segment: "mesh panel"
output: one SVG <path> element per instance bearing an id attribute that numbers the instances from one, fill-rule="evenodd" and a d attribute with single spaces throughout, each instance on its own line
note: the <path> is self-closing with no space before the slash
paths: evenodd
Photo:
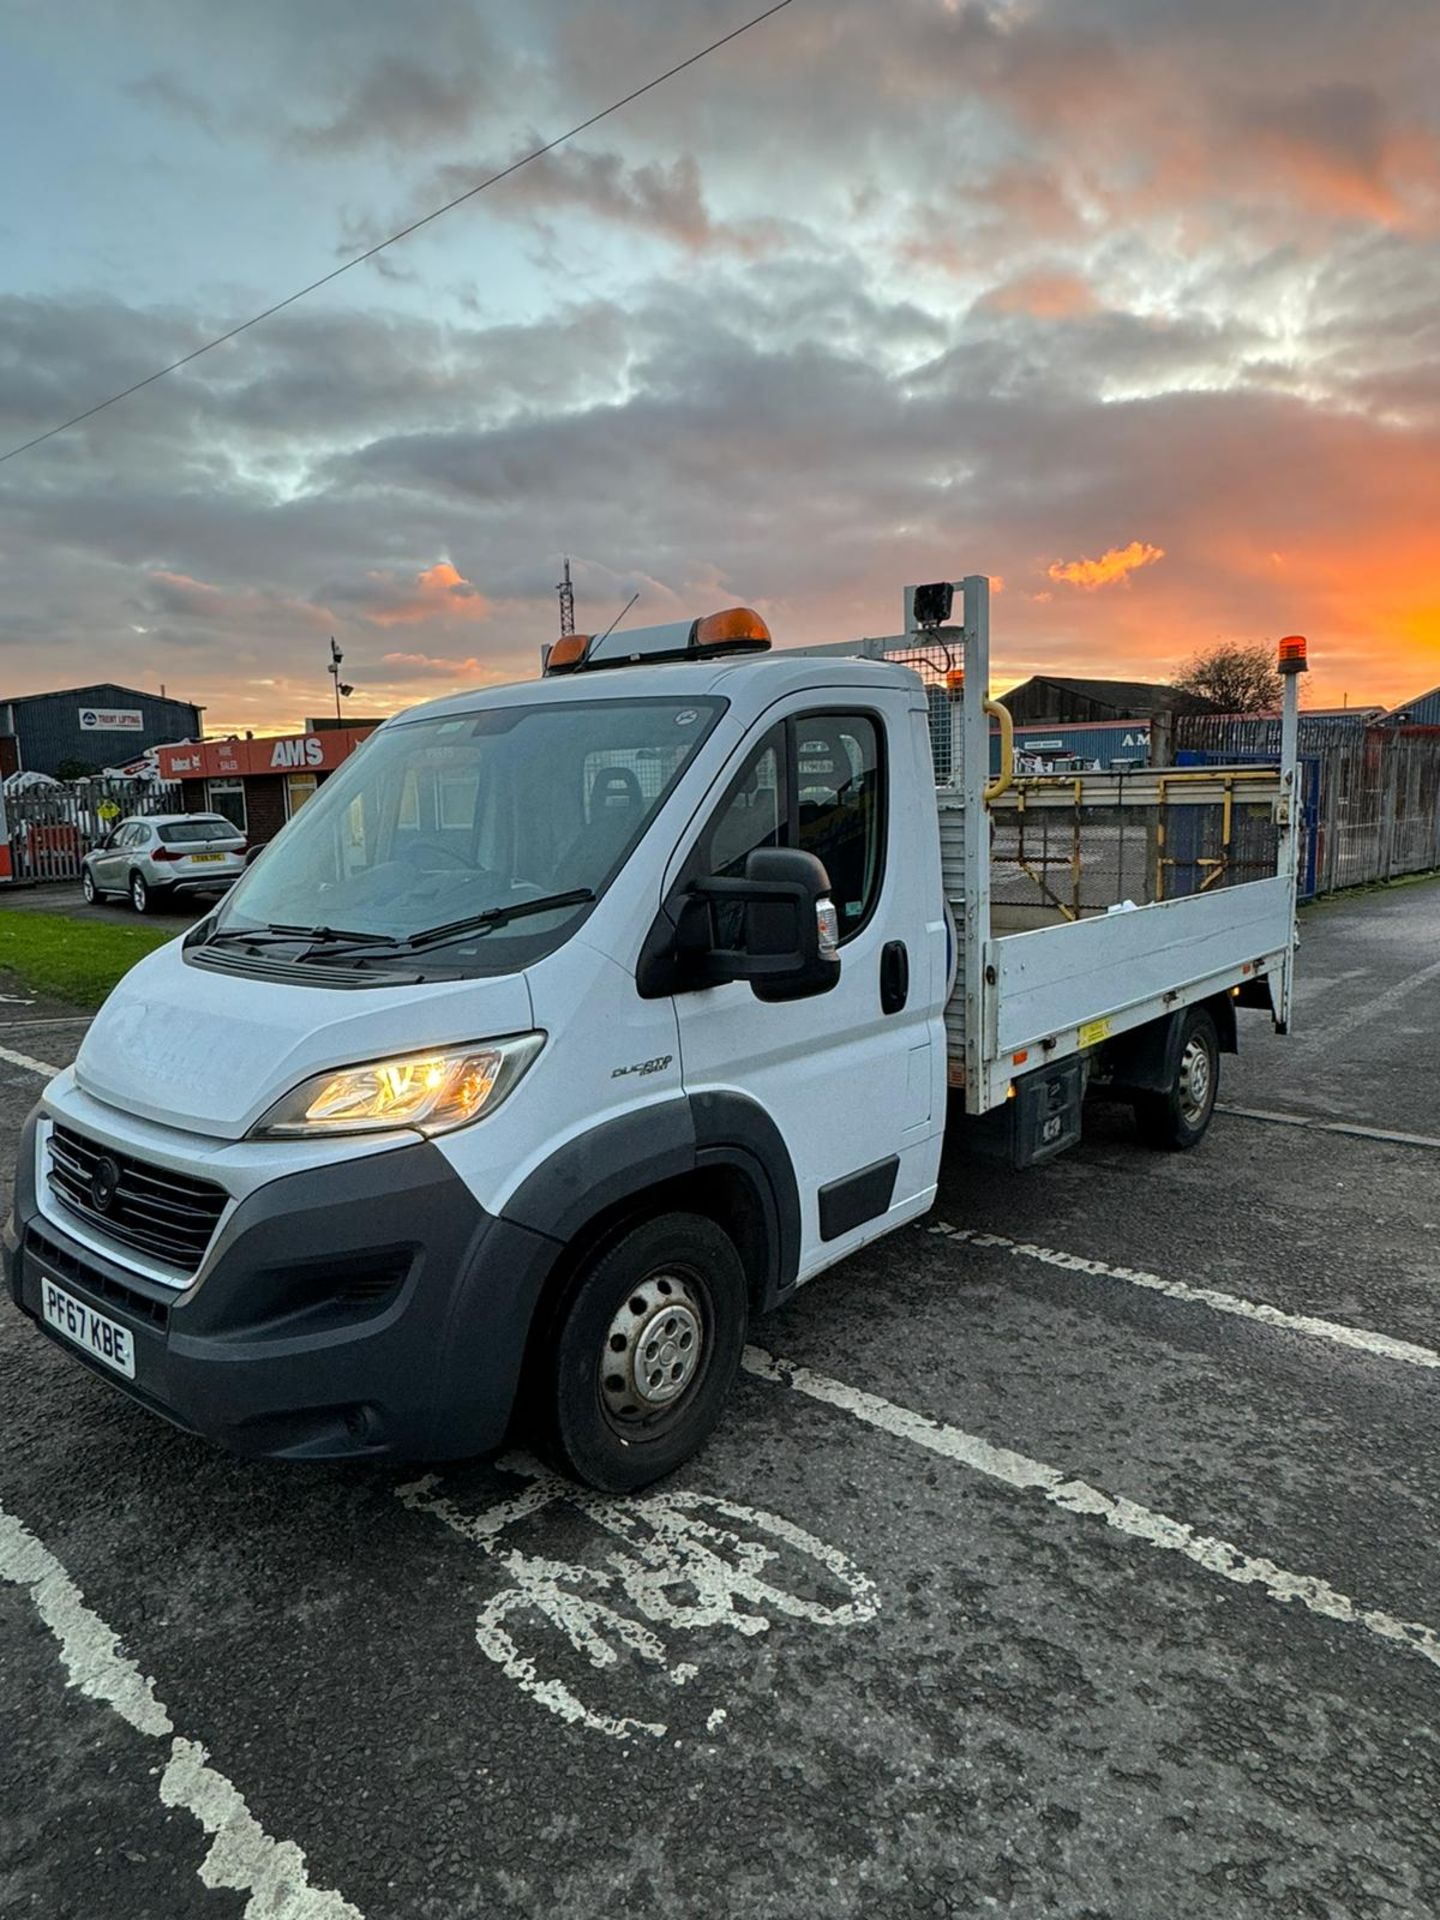
<path id="1" fill-rule="evenodd" d="M 1183 777 L 1171 775 L 1161 802 L 1154 779 L 1139 780 L 1134 801 L 1125 798 L 1122 784 L 1106 781 L 1106 797 L 1086 798 L 1092 782 L 1070 778 L 1022 782 L 992 807 L 992 902 L 996 907 L 1028 911 L 1035 925 L 1086 917 L 1127 901 L 1140 905 L 1207 892 L 1274 875 L 1279 852 L 1270 791 L 1256 796 L 1257 782 L 1246 782 L 1232 797 L 1227 824 L 1224 799 L 1189 800 Z"/>
<path id="2" fill-rule="evenodd" d="M 952 774 L 952 719 L 954 701 L 946 685 L 946 674 L 962 670 L 961 651 L 940 641 L 908 647 L 900 651 L 886 651 L 886 661 L 908 667 L 919 673 L 925 684 L 929 709 L 929 733 L 936 785 L 949 784 Z"/>

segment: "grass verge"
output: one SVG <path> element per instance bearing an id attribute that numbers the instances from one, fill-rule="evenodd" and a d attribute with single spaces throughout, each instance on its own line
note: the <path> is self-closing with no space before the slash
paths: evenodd
<path id="1" fill-rule="evenodd" d="M 66 916 L 30 912 L 6 914 L 0 908 L 0 967 L 37 992 L 87 1007 L 97 1007 L 123 975 L 144 956 L 176 936 L 174 931 L 73 919 Z"/>

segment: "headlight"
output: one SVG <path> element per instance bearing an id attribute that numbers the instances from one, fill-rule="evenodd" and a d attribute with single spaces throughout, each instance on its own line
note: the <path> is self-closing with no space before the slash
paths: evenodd
<path id="1" fill-rule="evenodd" d="M 410 1128 L 432 1136 L 464 1125 L 496 1107 L 520 1079 L 544 1044 L 544 1034 L 532 1033 L 458 1047 L 415 1053 L 322 1073 L 303 1082 L 277 1102 L 252 1129 L 253 1136 L 287 1137 L 346 1134 Z"/>

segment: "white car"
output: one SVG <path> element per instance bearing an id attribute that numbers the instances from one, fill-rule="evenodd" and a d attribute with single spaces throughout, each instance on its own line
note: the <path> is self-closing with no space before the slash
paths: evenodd
<path id="1" fill-rule="evenodd" d="M 84 899 L 90 904 L 111 894 L 125 894 L 137 912 L 146 913 L 164 896 L 224 891 L 245 872 L 248 843 L 244 833 L 221 814 L 165 815 L 124 818 L 82 861 L 81 886 Z"/>

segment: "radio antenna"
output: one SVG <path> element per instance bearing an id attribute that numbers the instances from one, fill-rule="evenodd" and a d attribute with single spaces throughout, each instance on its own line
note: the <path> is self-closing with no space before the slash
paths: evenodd
<path id="1" fill-rule="evenodd" d="M 616 628 L 634 605 L 640 596 L 637 591 L 614 618 L 610 624 L 595 640 L 591 645 L 596 646 Z"/>

